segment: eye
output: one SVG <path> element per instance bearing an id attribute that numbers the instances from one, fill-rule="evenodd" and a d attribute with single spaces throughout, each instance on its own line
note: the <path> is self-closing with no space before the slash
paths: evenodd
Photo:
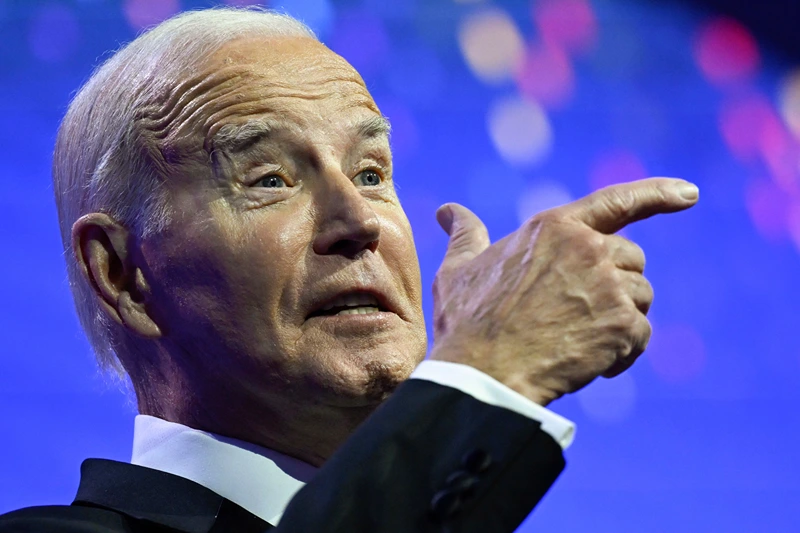
<path id="1" fill-rule="evenodd" d="M 373 170 L 366 170 L 359 173 L 354 179 L 355 185 L 370 187 L 380 185 L 382 180 L 380 174 Z"/>
<path id="2" fill-rule="evenodd" d="M 280 176 L 276 174 L 271 174 L 263 177 L 253 184 L 254 187 L 275 188 L 283 188 L 288 186 L 285 180 Z"/>

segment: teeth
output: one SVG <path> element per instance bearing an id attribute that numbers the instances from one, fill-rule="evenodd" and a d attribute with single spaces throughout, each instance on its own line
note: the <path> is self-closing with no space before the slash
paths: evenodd
<path id="1" fill-rule="evenodd" d="M 370 306 L 365 306 L 363 307 L 357 307 L 340 311 L 335 315 L 345 315 L 364 314 L 368 314 L 375 313 L 379 312 L 379 308 Z"/>
<path id="2" fill-rule="evenodd" d="M 360 293 L 355 293 L 342 296 L 322 308 L 322 311 L 326 311 L 336 307 L 357 307 L 361 306 L 378 307 L 378 302 L 376 298 L 370 294 Z"/>

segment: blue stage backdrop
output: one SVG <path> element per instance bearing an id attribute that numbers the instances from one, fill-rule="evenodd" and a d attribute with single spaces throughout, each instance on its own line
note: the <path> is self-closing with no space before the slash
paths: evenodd
<path id="1" fill-rule="evenodd" d="M 600 379 L 579 393 L 556 402 L 552 408 L 578 423 L 577 438 L 567 453 L 568 469 L 519 531 L 640 533 L 675 532 L 800 532 L 800 228 L 800 70 L 761 43 L 739 21 L 667 2 L 623 0 L 541 0 L 510 2 L 430 0 L 287 0 L 269 5 L 305 20 L 331 48 L 347 58 L 363 75 L 383 112 L 392 120 L 398 191 L 414 228 L 426 287 L 430 287 L 447 239 L 434 220 L 435 208 L 446 201 L 462 202 L 484 218 L 495 241 L 536 212 L 580 197 L 608 184 L 654 176 L 678 176 L 699 184 L 702 201 L 691 211 L 641 222 L 623 232 L 644 247 L 656 296 L 651 314 L 654 332 L 650 347 L 632 370 L 613 380 Z M 51 156 L 57 127 L 72 95 L 99 62 L 142 30 L 181 10 L 209 7 L 213 2 L 182 0 L 0 0 L 0 144 L 3 148 L 0 203 L 2 369 L 0 379 L 0 512 L 28 505 L 69 502 L 77 485 L 80 461 L 88 456 L 129 460 L 135 406 L 124 385 L 97 373 L 89 346 L 79 329 L 66 280 L 50 179 Z M 431 297 L 424 308 L 431 317 Z"/>

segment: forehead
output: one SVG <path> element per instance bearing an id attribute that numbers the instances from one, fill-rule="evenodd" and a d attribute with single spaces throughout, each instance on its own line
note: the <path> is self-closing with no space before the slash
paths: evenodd
<path id="1" fill-rule="evenodd" d="M 208 74 L 227 80 L 214 90 L 209 91 L 211 97 L 207 104 L 210 116 L 206 126 L 207 138 L 212 138 L 219 129 L 229 124 L 247 122 L 255 117 L 266 118 L 273 122 L 284 122 L 302 130 L 323 125 L 327 128 L 346 127 L 367 117 L 380 114 L 360 75 L 342 58 L 312 38 L 270 38 L 256 37 L 236 40 L 228 43 L 210 57 L 206 70 Z"/>

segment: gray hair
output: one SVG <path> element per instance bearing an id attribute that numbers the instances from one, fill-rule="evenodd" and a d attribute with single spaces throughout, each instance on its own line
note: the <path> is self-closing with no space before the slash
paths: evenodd
<path id="1" fill-rule="evenodd" d="M 256 8 L 217 8 L 179 14 L 142 34 L 100 65 L 72 101 L 59 129 L 53 161 L 53 183 L 69 280 L 80 322 L 102 368 L 124 372 L 118 356 L 127 343 L 114 333 L 118 326 L 103 312 L 89 283 L 81 271 L 71 245 L 72 226 L 84 213 L 105 212 L 137 236 L 144 237 L 161 232 L 170 222 L 170 206 L 162 185 L 164 177 L 164 157 L 147 139 L 141 123 L 150 108 L 178 89 L 179 81 L 225 44 L 239 38 L 254 36 L 277 37 L 316 37 L 308 27 L 287 15 Z"/>

